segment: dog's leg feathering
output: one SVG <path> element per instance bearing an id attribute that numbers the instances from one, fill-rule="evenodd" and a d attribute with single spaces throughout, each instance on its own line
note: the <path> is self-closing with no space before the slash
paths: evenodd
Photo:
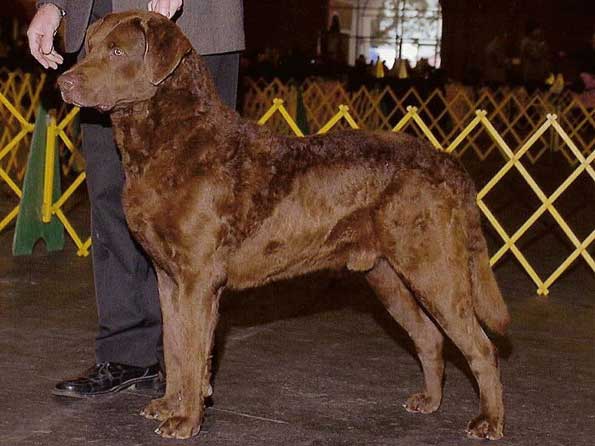
<path id="1" fill-rule="evenodd" d="M 442 394 L 442 386 L 444 367 L 444 360 L 442 355 L 443 335 L 421 308 L 399 277 L 387 261 L 383 259 L 365 276 L 368 282 L 393 318 L 406 330 L 414 342 L 423 371 L 424 375 L 425 388 L 423 392 L 413 394 L 404 405 L 406 411 L 426 414 L 436 411 L 440 405 Z"/>

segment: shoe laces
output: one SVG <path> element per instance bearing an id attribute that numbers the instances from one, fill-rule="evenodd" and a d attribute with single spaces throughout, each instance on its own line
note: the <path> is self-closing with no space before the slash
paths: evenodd
<path id="1" fill-rule="evenodd" d="M 110 378 L 112 377 L 112 373 L 110 369 L 112 363 L 108 362 L 103 362 L 105 363 L 99 363 L 95 365 L 95 374 L 97 378 L 91 380 L 94 381 L 100 381 L 104 378 L 106 377 Z"/>

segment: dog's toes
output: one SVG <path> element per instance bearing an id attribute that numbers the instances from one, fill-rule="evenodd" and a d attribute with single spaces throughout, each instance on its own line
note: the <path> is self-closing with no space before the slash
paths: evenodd
<path id="1" fill-rule="evenodd" d="M 468 437 L 476 439 L 480 439 L 497 440 L 503 437 L 503 422 L 491 420 L 486 415 L 479 415 L 470 422 L 466 430 Z"/>
<path id="2" fill-rule="evenodd" d="M 440 404 L 440 400 L 433 399 L 425 393 L 417 393 L 412 395 L 403 406 L 408 412 L 414 413 L 418 413 L 427 414 L 435 412 L 438 408 Z"/>
<path id="3" fill-rule="evenodd" d="M 174 409 L 170 406 L 170 402 L 166 398 L 161 398 L 152 400 L 139 414 L 149 419 L 154 419 L 162 421 L 166 420 L 174 415 Z"/>
<path id="4" fill-rule="evenodd" d="M 164 438 L 183 439 L 188 439 L 198 434 L 200 430 L 200 422 L 196 418 L 179 416 L 173 416 L 164 421 L 155 431 L 159 435 Z"/>

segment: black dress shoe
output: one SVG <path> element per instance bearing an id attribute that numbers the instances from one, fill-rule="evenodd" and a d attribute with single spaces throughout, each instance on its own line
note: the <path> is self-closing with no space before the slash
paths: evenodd
<path id="1" fill-rule="evenodd" d="M 161 369 L 159 363 L 149 367 L 142 367 L 130 366 L 116 363 L 107 362 L 96 365 L 88 369 L 80 376 L 76 378 L 64 380 L 56 385 L 52 392 L 54 395 L 77 398 L 82 398 L 108 394 L 118 392 L 137 384 L 150 385 L 163 380 L 160 373 Z"/>

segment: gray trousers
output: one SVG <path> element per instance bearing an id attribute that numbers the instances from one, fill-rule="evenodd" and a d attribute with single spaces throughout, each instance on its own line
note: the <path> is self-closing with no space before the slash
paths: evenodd
<path id="1" fill-rule="evenodd" d="M 96 362 L 108 361 L 137 366 L 148 366 L 162 360 L 162 345 L 161 316 L 156 278 L 151 262 L 140 247 L 131 237 L 122 208 L 121 198 L 124 182 L 123 170 L 119 154 L 114 141 L 112 128 L 106 115 L 102 115 L 95 111 L 86 109 L 81 112 L 82 150 L 86 161 L 87 185 L 91 209 L 92 253 L 95 289 L 97 304 L 99 330 L 96 339 Z M 219 93 L 224 102 L 235 108 L 237 91 L 239 60 L 239 52 L 202 56 L 212 75 Z M 109 12 L 104 1 L 97 1 L 99 7 L 94 10 L 94 20 Z"/>

